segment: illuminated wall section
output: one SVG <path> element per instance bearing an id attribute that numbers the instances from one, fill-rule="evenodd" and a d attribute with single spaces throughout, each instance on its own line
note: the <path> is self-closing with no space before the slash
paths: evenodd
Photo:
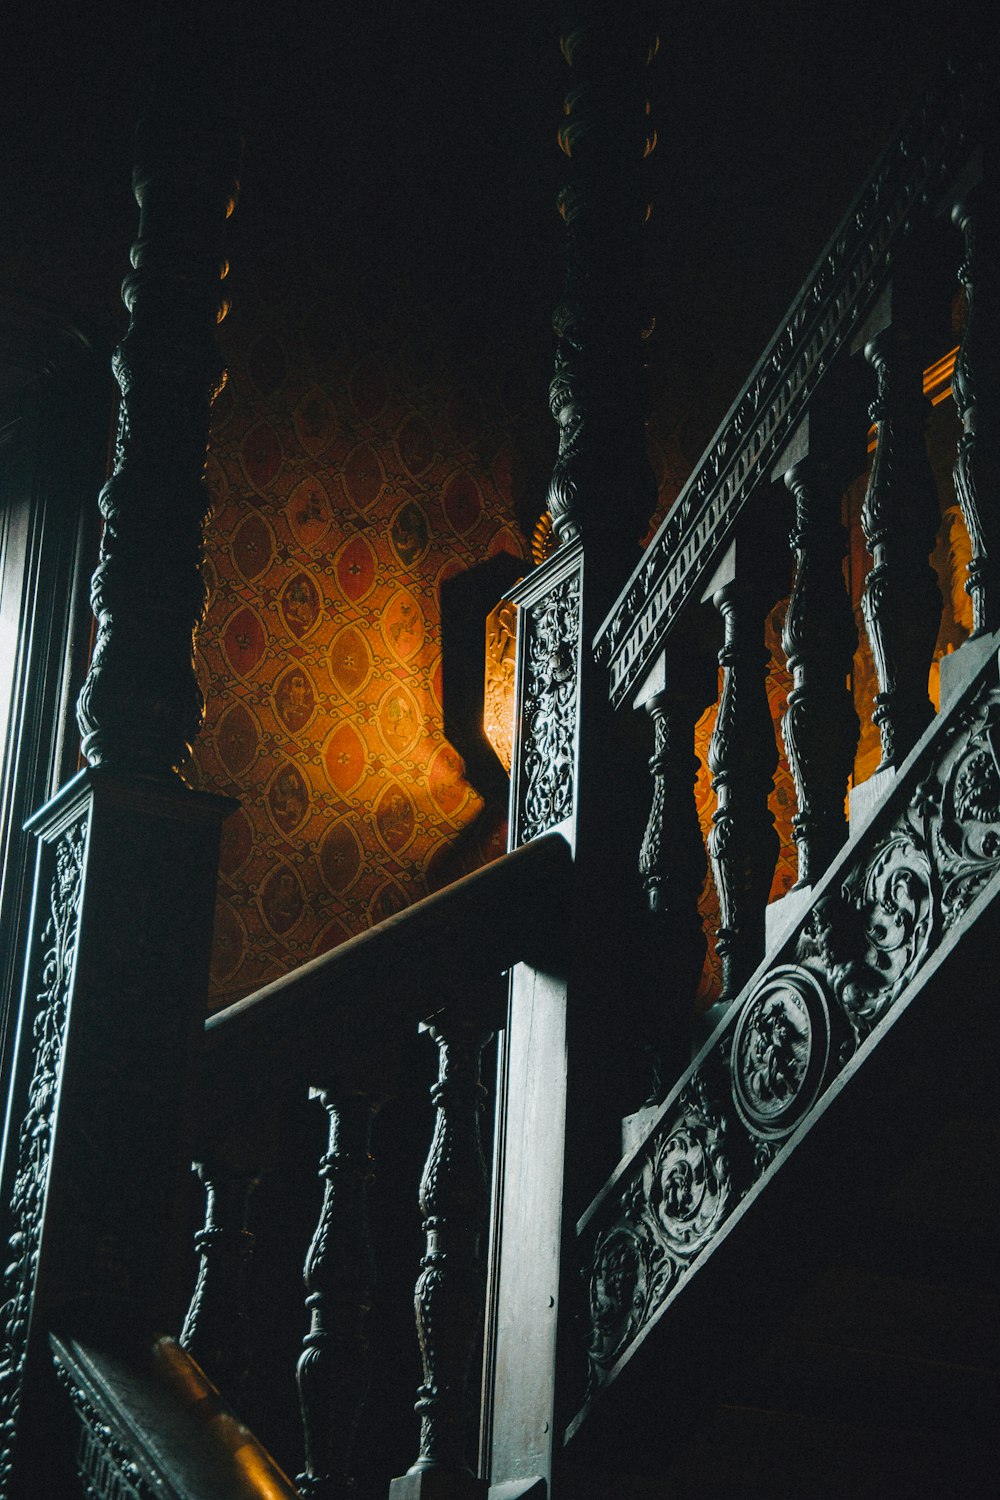
<path id="1" fill-rule="evenodd" d="M 482 819 L 483 801 L 465 779 L 461 759 L 443 735 L 440 634 L 441 581 L 502 551 L 519 557 L 525 550 L 511 504 L 516 441 L 523 441 L 523 393 L 500 348 L 478 385 L 442 371 L 416 312 L 386 315 L 376 296 L 359 297 L 350 314 L 280 309 L 244 293 L 225 331 L 230 379 L 217 408 L 208 476 L 217 505 L 208 536 L 209 613 L 200 637 L 199 666 L 209 711 L 189 775 L 194 784 L 240 797 L 242 808 L 225 827 L 213 966 L 213 1004 L 222 1004 L 254 989 L 499 852 L 505 833 L 498 816 Z"/>

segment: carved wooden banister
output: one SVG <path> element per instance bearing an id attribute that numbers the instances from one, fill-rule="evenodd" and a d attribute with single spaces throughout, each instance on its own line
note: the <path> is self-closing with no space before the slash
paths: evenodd
<path id="1" fill-rule="evenodd" d="M 596 642 L 599 658 L 609 667 L 612 702 L 622 704 L 641 684 L 686 603 L 704 584 L 750 498 L 764 485 L 840 351 L 844 351 L 880 297 L 903 246 L 931 222 L 940 201 L 965 168 L 989 110 L 990 86 L 985 68 L 973 65 L 945 71 L 907 120 L 900 135 L 891 141 L 850 207 L 600 629 Z"/>
<path id="2" fill-rule="evenodd" d="M 49 1336 L 57 1374 L 68 1394 L 81 1427 L 79 1466 L 86 1493 L 124 1500 L 145 1500 L 154 1495 L 172 1500 L 295 1500 L 298 1491 L 250 1431 L 229 1411 L 196 1362 L 171 1338 L 120 1333 L 113 1343 L 61 1334 Z"/>
<path id="3" fill-rule="evenodd" d="M 342 1066 L 345 1054 L 360 1051 L 379 1067 L 379 1051 L 389 1030 L 400 1031 L 429 1018 L 442 1008 L 442 953 L 447 953 L 447 993 L 459 993 L 473 1013 L 483 984 L 530 955 L 542 959 L 562 937 L 561 902 L 568 900 L 572 858 L 566 839 L 556 832 L 538 839 L 406 909 L 208 1019 L 206 1023 L 202 1100 L 205 1136 L 277 1088 L 320 1081 L 328 1060 Z"/>

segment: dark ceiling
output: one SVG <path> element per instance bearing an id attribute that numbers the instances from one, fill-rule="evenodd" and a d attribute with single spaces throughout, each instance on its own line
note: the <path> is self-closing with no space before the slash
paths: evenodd
<path id="1" fill-rule="evenodd" d="M 279 7 L 230 7 L 242 20 L 216 52 L 221 81 L 236 76 L 246 151 L 234 262 L 234 294 L 247 267 L 266 278 L 308 279 L 310 255 L 349 253 L 407 262 L 411 275 L 436 283 L 442 327 L 449 320 L 448 284 L 472 291 L 481 316 L 545 328 L 559 288 L 560 225 L 553 206 L 565 163 L 554 141 L 568 71 L 559 54 L 556 6 L 544 3 L 323 5 L 293 0 Z M 697 6 L 659 5 L 661 52 L 652 77 L 659 148 L 653 160 L 653 303 L 659 320 L 653 358 L 656 400 L 701 400 L 710 432 L 902 110 L 948 47 L 967 45 L 968 23 L 923 0 L 895 6 L 712 0 Z M 0 179 L 0 307 L 39 297 L 68 310 L 110 341 L 121 322 L 117 291 L 136 217 L 129 189 L 131 127 L 147 88 L 155 9 L 135 4 L 67 7 L 56 0 L 11 0 L 0 19 L 0 54 L 5 61 Z"/>

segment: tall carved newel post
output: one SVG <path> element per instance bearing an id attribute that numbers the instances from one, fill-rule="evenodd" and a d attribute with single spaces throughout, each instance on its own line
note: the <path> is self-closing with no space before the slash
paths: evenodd
<path id="1" fill-rule="evenodd" d="M 159 85 L 137 133 L 134 184 L 141 220 L 123 293 L 131 321 L 114 359 L 122 400 L 114 474 L 100 496 L 106 526 L 92 594 L 98 627 L 93 658 L 78 710 L 88 764 L 30 823 L 40 843 L 32 936 L 26 967 L 1 1181 L 11 1250 L 0 1322 L 0 1494 L 8 1498 L 70 1493 L 61 1434 L 68 1410 L 55 1385 L 45 1336 L 54 1325 L 115 1343 L 166 1326 L 176 1310 L 173 1261 L 178 1193 L 190 1161 L 185 1120 L 190 1063 L 204 1008 L 221 819 L 233 804 L 192 792 L 177 773 L 201 720 L 202 704 L 193 669 L 193 635 L 203 613 L 202 527 L 208 504 L 203 475 L 210 406 L 223 378 L 213 335 L 220 309 L 225 221 L 235 200 L 236 141 L 218 96 L 219 57 L 200 20 L 196 37 L 181 19 L 167 39 Z"/>
<path id="2" fill-rule="evenodd" d="M 553 319 L 558 344 L 549 402 L 559 428 L 559 447 L 548 495 L 557 548 L 513 593 L 518 607 L 517 722 L 511 796 L 511 848 L 558 829 L 574 850 L 573 932 L 560 928 L 563 891 L 553 891 L 542 921 L 550 949 L 513 971 L 499 1073 L 482 1449 L 483 1475 L 506 1495 L 526 1494 L 537 1478 L 551 1486 L 560 1462 L 559 1428 L 578 1394 L 556 1386 L 559 1329 L 569 1332 L 578 1278 L 560 1275 L 563 1221 L 581 1212 L 592 1186 L 583 1165 L 597 1156 L 617 1158 L 623 1111 L 633 1104 L 626 1055 L 641 1028 L 630 1011 L 623 973 L 634 978 L 645 911 L 634 862 L 648 805 L 641 785 L 628 772 L 609 704 L 607 678 L 595 663 L 591 642 L 640 553 L 639 544 L 655 502 L 655 485 L 644 450 L 643 333 L 650 325 L 641 297 L 643 240 L 649 212 L 645 162 L 655 143 L 648 99 L 648 66 L 658 46 L 649 8 L 579 0 L 563 29 L 562 52 L 572 72 L 558 141 L 570 165 L 558 205 L 566 226 L 565 291 Z"/>

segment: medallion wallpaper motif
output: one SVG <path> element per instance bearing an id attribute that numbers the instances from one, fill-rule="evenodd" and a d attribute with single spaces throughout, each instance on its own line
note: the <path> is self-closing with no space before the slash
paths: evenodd
<path id="1" fill-rule="evenodd" d="M 223 1004 L 262 985 L 500 851 L 505 831 L 495 816 L 480 830 L 483 800 L 465 779 L 462 759 L 443 736 L 439 593 L 444 580 L 502 551 L 519 558 L 525 551 L 511 505 L 511 433 L 520 405 L 495 380 L 480 390 L 442 379 L 414 327 L 388 320 L 372 286 L 369 305 L 359 296 L 353 328 L 321 306 L 299 315 L 245 295 L 225 339 L 229 378 L 215 415 L 208 477 L 217 503 L 208 538 L 209 613 L 199 638 L 199 666 L 209 712 L 189 773 L 200 786 L 237 795 L 244 805 L 224 829 L 213 965 L 213 1004 Z"/>

